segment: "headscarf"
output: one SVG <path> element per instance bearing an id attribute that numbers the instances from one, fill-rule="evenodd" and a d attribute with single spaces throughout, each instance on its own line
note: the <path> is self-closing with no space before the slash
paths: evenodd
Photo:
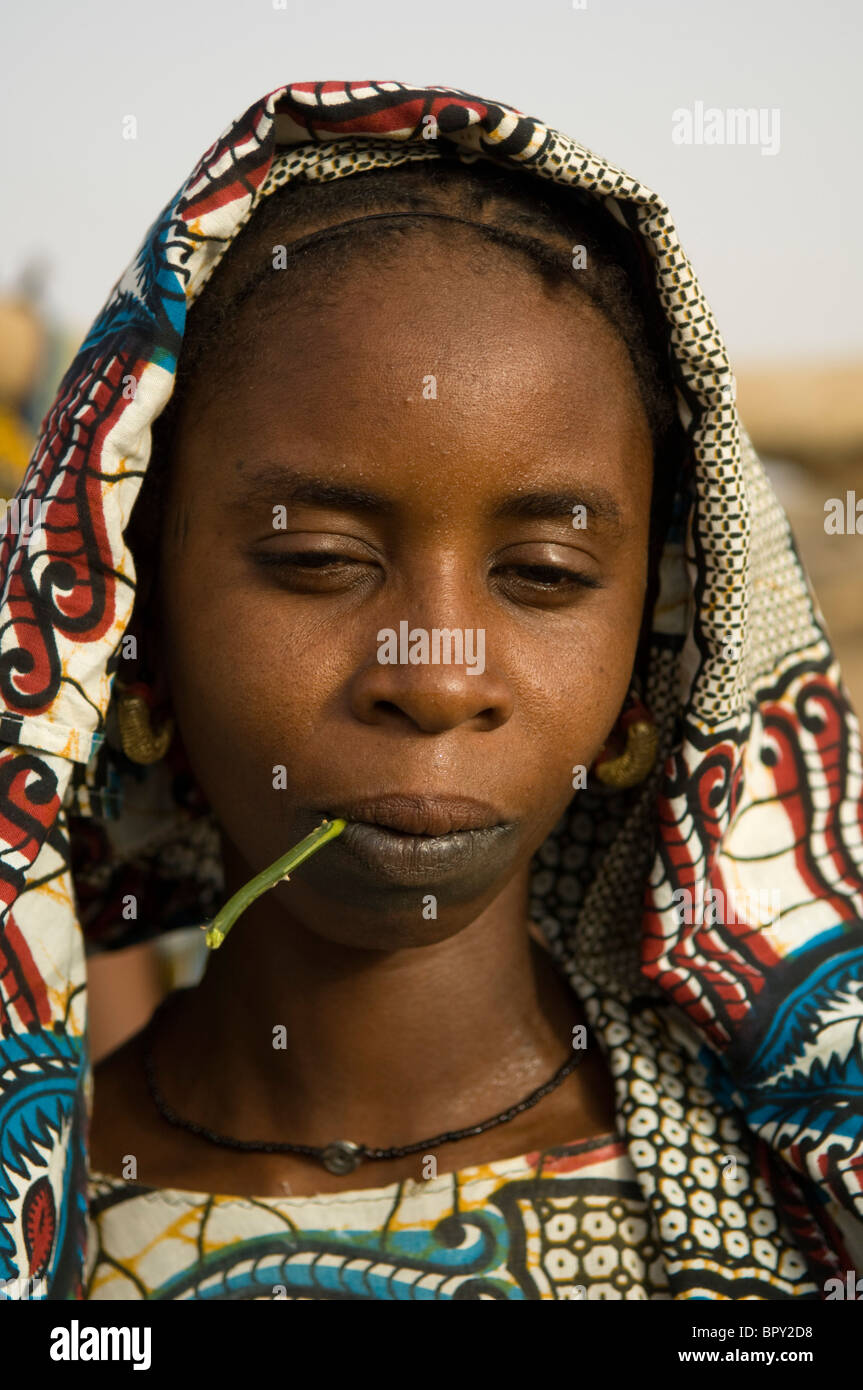
<path id="1" fill-rule="evenodd" d="M 666 328 L 679 412 L 692 451 L 662 552 L 644 696 L 660 731 L 656 772 L 633 792 L 579 791 L 531 864 L 531 915 L 571 979 L 614 1075 L 617 1121 L 645 1197 L 675 1298 L 824 1298 L 825 1281 L 863 1263 L 863 809 L 859 726 L 785 516 L 739 418 L 728 354 L 662 200 L 635 179 L 561 133 L 511 107 L 450 88 L 335 81 L 282 86 L 254 104 L 208 150 L 154 224 L 81 345 L 45 420 L 19 496 L 40 500 L 37 529 L 1 538 L 0 893 L 0 1279 L 44 1278 L 49 1298 L 81 1298 L 87 1236 L 87 1132 L 93 1082 L 87 1043 L 87 955 L 212 916 L 222 889 L 214 826 L 167 763 L 135 769 L 116 752 L 112 693 L 135 596 L 135 568 L 123 536 L 151 454 L 151 428 L 171 395 L 188 312 L 235 235 L 273 189 L 295 178 L 326 180 L 418 159 L 481 157 L 590 194 L 644 246 Z M 133 895 L 137 917 L 121 907 Z"/>

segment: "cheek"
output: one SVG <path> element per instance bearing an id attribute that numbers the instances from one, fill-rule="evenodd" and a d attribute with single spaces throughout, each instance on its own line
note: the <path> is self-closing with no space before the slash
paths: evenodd
<path id="1" fill-rule="evenodd" d="M 234 596 L 227 606 L 217 596 L 199 594 L 168 625 L 173 703 L 185 735 L 200 746 L 230 737 L 247 750 L 278 748 L 289 730 L 298 738 L 311 732 L 314 711 L 332 679 L 332 657 L 319 632 L 313 633 L 297 622 L 287 623 L 279 612 L 259 602 L 239 602 Z M 194 622 L 184 615 L 195 612 Z"/>
<path id="2" fill-rule="evenodd" d="M 635 643 L 609 641 L 607 634 L 595 644 L 581 634 L 572 644 L 565 640 L 549 648 L 536 666 L 534 681 L 520 701 L 526 722 L 531 728 L 531 743 L 537 757 L 548 769 L 559 763 L 568 777 L 568 769 L 577 764 L 589 767 L 603 747 L 624 703 L 629 687 Z"/>
<path id="3" fill-rule="evenodd" d="M 272 790 L 273 768 L 281 763 L 291 768 L 293 750 L 307 744 L 314 734 L 314 717 L 333 678 L 331 644 L 321 641 L 320 627 L 307 620 L 288 621 L 283 604 L 252 589 L 247 579 L 226 561 L 222 567 L 191 551 L 166 572 L 164 620 L 171 700 L 191 766 L 203 791 L 217 810 L 234 799 L 264 801 Z"/>
<path id="4" fill-rule="evenodd" d="M 537 641 L 531 644 L 521 641 L 512 645 L 520 665 L 520 700 L 540 746 L 555 742 L 565 758 L 572 751 L 573 761 L 589 765 L 599 753 L 615 723 L 629 691 L 642 620 L 644 589 L 638 577 L 630 585 L 613 585 L 593 593 L 575 615 L 561 622 L 556 631 L 543 628 Z"/>

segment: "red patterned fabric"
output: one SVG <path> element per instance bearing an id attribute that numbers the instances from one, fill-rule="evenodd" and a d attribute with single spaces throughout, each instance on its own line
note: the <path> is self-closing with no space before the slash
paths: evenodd
<path id="1" fill-rule="evenodd" d="M 823 1298 L 826 1279 L 863 1264 L 863 779 L 859 727 L 785 518 L 738 415 L 727 352 L 660 197 L 540 119 L 444 86 L 419 90 L 397 82 L 333 82 L 281 87 L 253 106 L 214 143 L 156 222 L 94 323 L 57 393 L 18 496 L 41 501 L 41 523 L 31 535 L 7 534 L 0 541 L 0 903 L 0 1280 L 40 1270 L 52 1297 L 81 1297 L 86 1237 L 87 998 L 85 950 L 113 947 L 212 915 L 222 884 L 212 824 L 174 768 L 129 769 L 107 736 L 114 675 L 134 599 L 135 573 L 123 536 L 149 457 L 151 427 L 170 396 L 187 314 L 229 242 L 273 189 L 293 178 L 359 177 L 365 169 L 447 154 L 488 158 L 601 198 L 643 246 L 654 273 L 694 468 L 681 485 L 665 544 L 645 697 L 659 724 L 661 757 L 653 778 L 634 793 L 580 791 L 535 860 L 531 913 L 567 970 L 613 1067 L 619 1124 L 645 1197 L 674 1298 Z M 158 808 L 165 831 L 161 843 L 135 846 L 126 830 L 140 807 Z M 124 920 L 118 905 L 130 890 L 142 905 L 136 923 Z"/>

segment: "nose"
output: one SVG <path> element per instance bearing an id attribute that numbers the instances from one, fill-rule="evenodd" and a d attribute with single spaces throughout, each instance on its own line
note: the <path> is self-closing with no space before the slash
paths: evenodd
<path id="1" fill-rule="evenodd" d="M 356 675 L 351 692 L 352 713 L 363 723 L 409 727 L 435 735 L 467 724 L 479 731 L 491 731 L 503 725 L 513 714 L 513 691 L 492 651 L 486 651 L 486 629 L 420 628 L 403 621 L 393 629 L 378 629 L 371 658 Z"/>

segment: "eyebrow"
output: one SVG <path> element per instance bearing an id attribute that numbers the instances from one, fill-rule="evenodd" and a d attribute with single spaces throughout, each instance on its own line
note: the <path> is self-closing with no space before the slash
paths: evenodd
<path id="1" fill-rule="evenodd" d="M 610 491 L 601 487 L 582 485 L 576 491 L 531 491 L 512 495 L 501 502 L 492 513 L 493 519 L 515 518 L 557 519 L 565 517 L 571 518 L 576 506 L 582 506 L 595 523 L 612 532 L 620 534 L 629 529 L 625 523 L 621 508 Z"/>
<path id="2" fill-rule="evenodd" d="M 239 474 L 237 490 L 231 500 L 232 506 L 242 509 L 256 509 L 265 501 L 296 505 L 302 504 L 387 518 L 397 517 L 400 504 L 382 494 L 351 484 L 344 484 L 293 468 L 266 464 Z M 582 505 L 592 522 L 611 533 L 621 535 L 629 529 L 620 506 L 612 493 L 603 486 L 580 484 L 572 490 L 535 490 L 518 492 L 502 498 L 493 508 L 490 519 L 531 519 L 552 520 L 572 517 L 575 507 Z"/>
<path id="3" fill-rule="evenodd" d="M 231 499 L 231 505 L 243 509 L 255 509 L 265 500 L 285 504 L 302 504 L 389 517 L 397 515 L 398 504 L 380 494 L 352 485 L 343 484 L 292 468 L 273 465 L 264 465 L 239 474 L 237 490 Z"/>

